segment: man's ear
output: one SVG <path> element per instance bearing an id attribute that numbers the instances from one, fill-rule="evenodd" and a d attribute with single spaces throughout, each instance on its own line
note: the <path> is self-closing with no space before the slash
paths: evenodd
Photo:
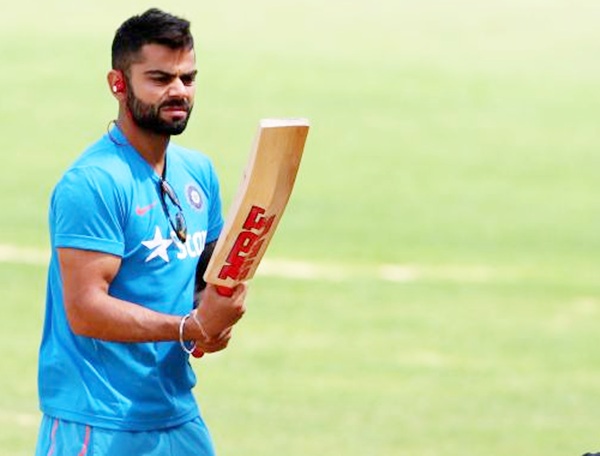
<path id="1" fill-rule="evenodd" d="M 107 79 L 110 91 L 116 98 L 121 99 L 121 96 L 125 94 L 127 87 L 125 78 L 123 72 L 119 70 L 111 69 L 108 74 Z"/>

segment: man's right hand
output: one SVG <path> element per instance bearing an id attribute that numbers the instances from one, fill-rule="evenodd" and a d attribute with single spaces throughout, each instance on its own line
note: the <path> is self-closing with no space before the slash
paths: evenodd
<path id="1" fill-rule="evenodd" d="M 202 294 L 200 302 L 195 310 L 193 311 L 191 320 L 195 320 L 193 326 L 201 326 L 192 330 L 199 330 L 200 336 L 196 340 L 198 347 L 206 352 L 217 351 L 226 347 L 231 335 L 231 328 L 244 314 L 246 309 L 245 300 L 247 292 L 247 284 L 241 283 L 234 288 L 231 296 L 224 296 L 218 293 L 216 286 L 208 283 Z"/>

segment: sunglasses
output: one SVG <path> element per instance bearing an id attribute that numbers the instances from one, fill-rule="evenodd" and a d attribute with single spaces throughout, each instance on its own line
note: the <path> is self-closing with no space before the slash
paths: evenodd
<path id="1" fill-rule="evenodd" d="M 185 243 L 187 239 L 187 225 L 184 217 L 182 208 L 178 198 L 175 192 L 169 183 L 162 177 L 159 182 L 162 205 L 169 222 L 177 237 L 182 243 Z M 177 211 L 174 216 L 170 213 L 165 197 L 166 194 L 171 202 L 177 209 Z"/>

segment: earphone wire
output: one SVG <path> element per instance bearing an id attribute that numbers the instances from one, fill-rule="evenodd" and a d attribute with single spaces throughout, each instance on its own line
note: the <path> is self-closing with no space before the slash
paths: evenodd
<path id="1" fill-rule="evenodd" d="M 111 142 L 119 146 L 125 146 L 128 144 L 126 143 L 121 143 L 115 139 L 111 133 L 112 128 L 110 127 L 113 126 L 118 129 L 119 129 L 119 127 L 116 119 L 112 119 L 114 120 L 110 120 L 107 126 L 107 133 Z"/>

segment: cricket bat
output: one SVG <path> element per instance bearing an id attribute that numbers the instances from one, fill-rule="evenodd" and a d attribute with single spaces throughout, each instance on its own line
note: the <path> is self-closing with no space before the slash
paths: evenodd
<path id="1" fill-rule="evenodd" d="M 251 279 L 264 255 L 287 205 L 295 182 L 309 128 L 307 119 L 262 119 L 260 123 L 237 193 L 230 207 L 223 230 L 218 240 L 204 275 L 204 280 L 217 286 L 218 293 L 229 297 L 237 284 Z M 201 353 L 193 354 L 198 357 Z"/>

